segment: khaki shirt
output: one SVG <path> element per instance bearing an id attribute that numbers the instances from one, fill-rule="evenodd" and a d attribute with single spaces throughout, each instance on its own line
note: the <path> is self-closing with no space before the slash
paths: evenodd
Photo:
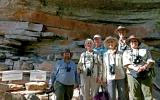
<path id="1" fill-rule="evenodd" d="M 137 65 L 143 65 L 150 62 L 155 62 L 152 58 L 150 51 L 146 49 L 131 49 L 133 50 L 128 50 L 124 51 L 123 56 L 123 64 L 124 66 L 129 65 L 135 65 L 133 62 L 133 55 L 137 55 L 137 54 L 141 56 L 142 58 L 142 62 Z M 130 73 L 129 69 L 127 69 L 127 73 Z"/>
<path id="2" fill-rule="evenodd" d="M 87 68 L 92 68 L 93 70 L 92 76 L 95 77 L 101 77 L 102 75 L 102 66 L 100 57 L 96 52 L 92 53 L 94 52 L 90 52 L 86 51 L 87 52 L 83 52 L 80 57 L 77 68 L 78 72 L 80 69 L 81 73 L 88 75 L 87 74 Z"/>

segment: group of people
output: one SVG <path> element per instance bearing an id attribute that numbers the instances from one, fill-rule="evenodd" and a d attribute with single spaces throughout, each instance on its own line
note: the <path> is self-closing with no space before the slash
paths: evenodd
<path id="1" fill-rule="evenodd" d="M 83 100 L 93 100 L 94 96 L 98 93 L 100 85 L 107 91 L 109 96 L 109 100 L 116 100 L 118 97 L 118 100 L 153 100 L 152 91 L 152 83 L 151 70 L 153 70 L 153 64 L 156 62 L 152 58 L 151 54 L 148 48 L 142 45 L 142 41 L 135 35 L 130 35 L 128 39 L 127 36 L 129 31 L 126 27 L 120 26 L 114 32 L 118 34 L 119 38 L 118 40 L 116 37 L 110 36 L 106 37 L 104 41 L 102 41 L 102 37 L 98 34 L 93 37 L 93 39 L 89 38 L 85 40 L 84 46 L 86 51 L 82 52 L 80 56 L 79 61 L 77 65 L 71 60 L 72 54 L 69 49 L 65 49 L 62 53 L 63 59 L 58 61 L 54 67 L 53 72 L 51 77 L 55 92 L 57 100 L 71 100 L 73 95 L 74 88 L 80 88 L 80 93 L 82 96 Z M 80 75 L 80 80 L 79 78 Z"/>

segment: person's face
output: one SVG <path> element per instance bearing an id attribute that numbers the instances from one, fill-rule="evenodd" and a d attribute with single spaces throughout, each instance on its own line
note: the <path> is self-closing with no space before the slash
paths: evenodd
<path id="1" fill-rule="evenodd" d="M 136 49 L 138 48 L 138 45 L 139 43 L 137 39 L 132 39 L 131 38 L 130 43 L 131 48 Z"/>
<path id="2" fill-rule="evenodd" d="M 101 38 L 100 37 L 96 37 L 95 39 L 94 37 L 94 42 L 97 48 L 98 47 L 101 45 Z"/>
<path id="3" fill-rule="evenodd" d="M 63 58 L 66 60 L 70 59 L 71 58 L 71 54 L 68 52 L 64 52 L 63 54 Z"/>
<path id="4" fill-rule="evenodd" d="M 119 36 L 122 40 L 125 36 L 126 38 L 127 31 L 123 29 L 122 29 L 118 31 Z"/>
<path id="5" fill-rule="evenodd" d="M 90 41 L 85 44 L 85 48 L 88 50 L 92 50 L 93 48 L 93 43 Z"/>
<path id="6" fill-rule="evenodd" d="M 110 49 L 115 49 L 116 45 L 117 44 L 115 40 L 111 39 L 107 41 L 107 47 Z"/>

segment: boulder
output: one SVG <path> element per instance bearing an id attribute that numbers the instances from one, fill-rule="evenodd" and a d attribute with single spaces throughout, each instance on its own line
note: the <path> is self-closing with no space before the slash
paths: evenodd
<path id="1" fill-rule="evenodd" d="M 41 64 L 39 64 L 38 69 L 39 70 L 48 71 L 52 71 L 54 64 L 54 62 L 52 61 L 45 61 Z"/>
<path id="2" fill-rule="evenodd" d="M 0 71 L 4 71 L 8 70 L 8 66 L 2 63 L 0 63 Z"/>
<path id="3" fill-rule="evenodd" d="M 27 82 L 29 83 L 25 83 L 26 90 L 34 91 L 35 90 L 45 90 L 47 87 L 47 83 L 45 82 Z"/>

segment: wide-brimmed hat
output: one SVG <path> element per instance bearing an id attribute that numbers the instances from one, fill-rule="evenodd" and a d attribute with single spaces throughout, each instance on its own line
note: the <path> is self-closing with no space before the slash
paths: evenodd
<path id="1" fill-rule="evenodd" d="M 139 46 L 141 43 L 141 39 L 139 38 L 134 34 L 132 34 L 132 36 L 131 34 L 127 40 L 127 44 L 129 44 L 131 40 L 131 39 L 135 39 L 139 42 Z"/>
<path id="2" fill-rule="evenodd" d="M 126 30 L 128 34 L 129 31 L 130 30 L 123 26 L 118 26 L 118 27 L 115 31 L 115 33 L 118 33 L 119 30 Z"/>
<path id="3" fill-rule="evenodd" d="M 93 39 L 97 38 L 101 38 L 102 37 L 98 34 L 97 34 L 95 35 L 94 35 Z"/>
<path id="4" fill-rule="evenodd" d="M 67 48 L 61 51 L 61 55 L 63 55 L 63 53 L 70 53 L 70 54 L 72 58 L 73 54 L 70 50 L 70 49 Z"/>
<path id="5" fill-rule="evenodd" d="M 109 36 L 105 38 L 104 42 L 103 42 L 105 47 L 107 47 L 106 44 L 107 46 L 107 41 L 112 40 L 114 40 L 118 45 L 118 39 L 117 38 L 112 36 Z"/>

